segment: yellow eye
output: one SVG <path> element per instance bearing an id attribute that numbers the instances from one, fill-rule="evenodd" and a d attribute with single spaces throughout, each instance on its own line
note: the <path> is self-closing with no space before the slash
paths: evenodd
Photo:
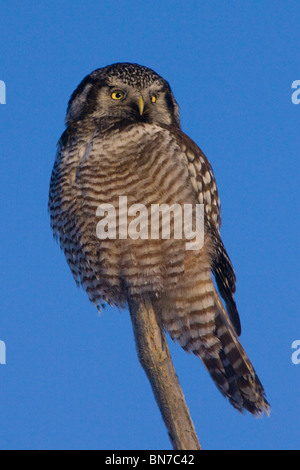
<path id="1" fill-rule="evenodd" d="M 151 101 L 152 103 L 156 103 L 157 99 L 158 98 L 154 95 L 151 96 Z"/>
<path id="2" fill-rule="evenodd" d="M 125 95 L 124 92 L 117 90 L 119 91 L 116 91 L 111 94 L 111 98 L 115 100 L 119 100 L 123 99 Z"/>

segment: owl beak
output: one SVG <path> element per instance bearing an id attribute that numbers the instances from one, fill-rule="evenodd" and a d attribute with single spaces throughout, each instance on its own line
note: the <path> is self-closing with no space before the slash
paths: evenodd
<path id="1" fill-rule="evenodd" d="M 140 96 L 137 102 L 137 103 L 139 110 L 140 115 L 142 116 L 144 109 L 144 101 L 141 95 Z"/>

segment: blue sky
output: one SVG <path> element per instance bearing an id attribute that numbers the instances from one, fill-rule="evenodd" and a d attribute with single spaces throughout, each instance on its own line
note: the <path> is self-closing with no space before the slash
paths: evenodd
<path id="1" fill-rule="evenodd" d="M 0 449 L 170 449 L 170 444 L 146 377 L 137 360 L 129 314 L 108 307 L 100 317 L 83 291 L 77 289 L 61 252 L 52 239 L 47 210 L 48 187 L 57 141 L 64 128 L 64 116 L 69 97 L 82 78 L 93 70 L 117 61 L 137 62 L 152 68 L 168 80 L 180 105 L 183 130 L 197 142 L 212 163 L 221 196 L 223 220 L 222 236 L 235 268 L 238 280 L 236 297 L 243 326 L 242 342 L 263 383 L 272 407 L 271 417 L 259 419 L 237 413 L 219 393 L 199 360 L 187 354 L 177 345 L 169 343 L 173 359 L 202 446 L 207 449 L 300 449 L 300 366 L 292 364 L 292 342 L 300 339 L 299 282 L 299 190 L 300 106 L 292 104 L 292 82 L 300 79 L 300 9 L 298 1 L 176 1 L 68 1 L 36 2 L 11 0 L 1 7 L 0 50 L 0 79 L 6 83 L 6 105 L 0 105 L 1 276 L 0 337 L 7 347 L 7 365 L 0 365 Z"/>

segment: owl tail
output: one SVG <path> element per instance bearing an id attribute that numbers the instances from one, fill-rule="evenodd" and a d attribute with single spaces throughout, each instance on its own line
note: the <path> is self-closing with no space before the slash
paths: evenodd
<path id="1" fill-rule="evenodd" d="M 183 315 L 183 311 L 179 308 L 177 312 L 173 311 L 172 320 L 170 313 L 165 316 L 164 326 L 174 341 L 178 341 L 183 348 L 201 358 L 217 387 L 236 409 L 242 412 L 246 410 L 257 416 L 263 413 L 269 415 L 269 405 L 265 398 L 264 389 L 257 375 L 239 340 L 213 284 L 211 278 L 205 287 L 202 283 L 202 292 L 197 289 L 197 295 L 190 296 L 189 311 L 188 315 Z"/>
<path id="2" fill-rule="evenodd" d="M 210 348 L 209 344 L 205 344 L 198 352 L 192 351 L 201 358 L 215 383 L 223 395 L 228 398 L 230 402 L 238 411 L 242 412 L 246 410 L 257 417 L 263 413 L 269 414 L 269 405 L 265 397 L 265 393 L 262 385 L 251 363 L 226 315 L 224 315 L 223 306 L 218 307 L 215 322 L 215 326 L 211 330 L 211 338 L 216 338 L 216 344 L 220 346 Z M 216 298 L 216 306 L 220 302 L 219 298 Z"/>

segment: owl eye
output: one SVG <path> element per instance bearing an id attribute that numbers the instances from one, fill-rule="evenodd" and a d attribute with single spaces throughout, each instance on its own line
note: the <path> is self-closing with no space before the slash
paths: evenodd
<path id="1" fill-rule="evenodd" d="M 115 100 L 120 100 L 124 98 L 125 94 L 123 91 L 118 90 L 116 91 L 111 94 L 111 98 Z"/>
<path id="2" fill-rule="evenodd" d="M 156 95 L 152 95 L 151 97 L 151 101 L 152 103 L 156 103 L 157 99 Z"/>

